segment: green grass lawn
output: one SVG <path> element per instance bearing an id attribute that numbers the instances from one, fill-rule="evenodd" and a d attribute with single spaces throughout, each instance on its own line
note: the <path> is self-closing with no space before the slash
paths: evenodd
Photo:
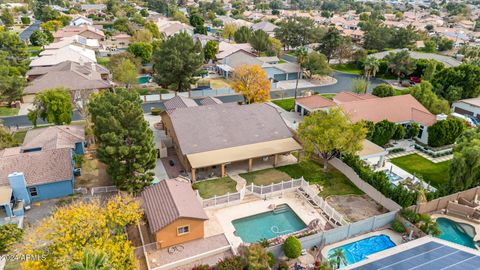
<path id="1" fill-rule="evenodd" d="M 205 199 L 210 198 L 215 196 L 220 196 L 228 193 L 228 192 L 232 193 L 236 192 L 236 182 L 229 177 L 225 177 L 221 178 L 214 179 L 197 182 L 193 184 L 193 188 L 198 190 L 201 197 Z"/>
<path id="2" fill-rule="evenodd" d="M 256 185 L 269 185 L 273 183 L 278 183 L 283 181 L 287 181 L 293 179 L 287 173 L 274 169 L 263 169 L 265 170 L 261 170 L 248 173 L 240 174 L 240 176 L 246 180 L 248 185 L 249 184 L 253 183 Z"/>
<path id="3" fill-rule="evenodd" d="M 294 108 L 295 101 L 294 98 L 287 98 L 289 99 L 273 100 L 272 101 L 273 103 L 287 111 L 292 111 Z"/>
<path id="4" fill-rule="evenodd" d="M 0 107 L 0 116 L 14 116 L 18 114 L 19 110 L 19 108 L 2 107 Z"/>
<path id="5" fill-rule="evenodd" d="M 447 161 L 438 163 L 434 163 L 428 160 L 417 154 L 413 154 L 404 156 L 392 159 L 391 158 L 391 162 L 396 165 L 408 172 L 414 174 L 418 177 L 421 177 L 425 181 L 429 183 L 434 187 L 439 188 L 447 182 L 448 178 L 448 170 L 450 162 L 451 161 Z"/>
<path id="6" fill-rule="evenodd" d="M 107 66 L 108 65 L 110 61 L 110 57 L 101 57 L 97 58 L 97 63 L 103 66 Z"/>
<path id="7" fill-rule="evenodd" d="M 27 130 L 22 130 L 24 131 L 19 131 L 14 133 L 13 135 L 15 139 L 16 139 L 19 144 L 23 144 L 23 142 L 27 132 Z"/>
<path id="8" fill-rule="evenodd" d="M 323 197 L 327 197 L 331 195 L 347 195 L 351 194 L 360 195 L 364 193 L 356 187 L 348 178 L 338 171 L 330 167 L 328 172 L 323 172 L 323 166 L 314 161 L 303 161 L 299 163 L 280 167 L 273 169 L 269 169 L 240 175 L 247 180 L 247 183 L 251 183 L 252 181 L 266 185 L 273 183 L 281 182 L 283 180 L 289 180 L 292 178 L 296 179 L 302 177 L 312 184 L 319 184 L 323 187 L 323 191 L 319 195 Z"/>
<path id="9" fill-rule="evenodd" d="M 355 64 L 349 63 L 345 64 L 338 64 L 332 65 L 332 68 L 338 71 L 354 74 L 361 74 L 362 72 L 362 70 L 358 69 Z"/>

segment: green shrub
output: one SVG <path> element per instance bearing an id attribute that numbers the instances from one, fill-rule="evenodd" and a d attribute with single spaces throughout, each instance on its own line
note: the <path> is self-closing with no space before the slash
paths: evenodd
<path id="1" fill-rule="evenodd" d="M 273 253 L 271 252 L 266 253 L 268 254 L 269 258 L 269 262 L 268 262 L 270 267 L 274 267 L 272 266 L 275 265 L 276 259 Z"/>
<path id="2" fill-rule="evenodd" d="M 406 231 L 406 229 L 404 225 L 399 221 L 398 220 L 394 220 L 391 225 L 392 229 L 396 232 L 401 233 L 405 233 Z"/>
<path id="3" fill-rule="evenodd" d="M 287 262 L 283 260 L 281 260 L 280 262 L 279 260 L 278 268 L 276 269 L 281 270 L 287 270 L 289 269 L 288 266 Z"/>
<path id="4" fill-rule="evenodd" d="M 283 244 L 283 250 L 285 254 L 287 257 L 292 259 L 297 258 L 301 255 L 302 246 L 300 241 L 295 237 L 293 236 L 289 236 L 285 241 Z"/>
<path id="5" fill-rule="evenodd" d="M 81 168 L 84 162 L 84 158 L 83 155 L 74 154 L 73 157 L 74 163 L 76 168 Z"/>
<path id="6" fill-rule="evenodd" d="M 219 270 L 243 270 L 244 266 L 244 262 L 242 257 L 238 256 L 233 256 L 235 257 L 230 257 L 222 259 L 221 261 L 217 263 L 216 269 Z"/>
<path id="7" fill-rule="evenodd" d="M 394 96 L 395 94 L 395 89 L 390 85 L 386 84 L 382 84 L 377 86 L 373 89 L 372 94 L 379 97 L 385 97 Z"/>
<path id="8" fill-rule="evenodd" d="M 402 209 L 400 212 L 401 215 L 410 222 L 414 224 L 418 223 L 420 219 L 420 216 L 412 210 L 408 209 Z"/>
<path id="9" fill-rule="evenodd" d="M 152 108 L 151 110 L 151 114 L 154 115 L 160 115 L 162 111 L 160 108 Z"/>

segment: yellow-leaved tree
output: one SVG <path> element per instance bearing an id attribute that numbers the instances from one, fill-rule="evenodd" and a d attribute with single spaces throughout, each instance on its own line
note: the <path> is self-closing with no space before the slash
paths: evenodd
<path id="1" fill-rule="evenodd" d="M 74 264 L 82 261 L 86 252 L 94 254 L 100 254 L 106 256 L 102 266 L 106 269 L 135 269 L 136 265 L 133 246 L 126 236 L 124 230 L 125 225 L 138 223 L 143 214 L 138 201 L 128 195 L 119 195 L 110 199 L 105 203 L 100 203 L 99 199 L 87 202 L 81 201 L 59 208 L 49 217 L 40 222 L 37 226 L 27 233 L 25 244 L 25 254 L 31 258 L 39 258 L 34 260 L 27 260 L 22 263 L 22 268 L 32 270 L 63 269 L 68 269 Z"/>
<path id="2" fill-rule="evenodd" d="M 265 102 L 270 100 L 270 92 L 271 84 L 269 80 L 265 71 L 258 65 L 243 65 L 236 67 L 233 73 L 231 85 L 235 92 L 243 95 L 247 104 Z"/>

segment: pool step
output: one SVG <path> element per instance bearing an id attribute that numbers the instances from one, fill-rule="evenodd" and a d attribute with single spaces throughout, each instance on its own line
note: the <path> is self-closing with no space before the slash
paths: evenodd
<path id="1" fill-rule="evenodd" d="M 273 213 L 277 214 L 282 213 L 289 211 L 289 207 L 286 205 L 280 205 L 276 207 L 275 208 L 273 211 Z"/>

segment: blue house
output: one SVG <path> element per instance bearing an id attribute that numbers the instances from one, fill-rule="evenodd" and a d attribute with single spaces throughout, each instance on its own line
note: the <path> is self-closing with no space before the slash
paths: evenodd
<path id="1" fill-rule="evenodd" d="M 21 147 L 21 152 L 28 152 L 39 151 L 63 148 L 69 148 L 74 150 L 74 154 L 83 155 L 85 151 L 84 144 L 85 144 L 84 127 L 77 125 L 63 125 L 61 126 L 53 126 L 45 128 L 33 129 L 29 130 L 26 135 L 22 146 Z"/>
<path id="2" fill-rule="evenodd" d="M 28 206 L 33 202 L 49 199 L 67 196 L 73 194 L 74 184 L 74 163 L 72 158 L 73 150 L 69 148 L 54 149 L 50 150 L 27 152 L 20 152 L 20 148 L 9 148 L 1 152 L 0 161 L 0 205 L 3 206 L 5 216 L 9 217 L 13 215 L 23 215 L 23 208 Z M 10 198 L 7 197 L 10 191 Z"/>

